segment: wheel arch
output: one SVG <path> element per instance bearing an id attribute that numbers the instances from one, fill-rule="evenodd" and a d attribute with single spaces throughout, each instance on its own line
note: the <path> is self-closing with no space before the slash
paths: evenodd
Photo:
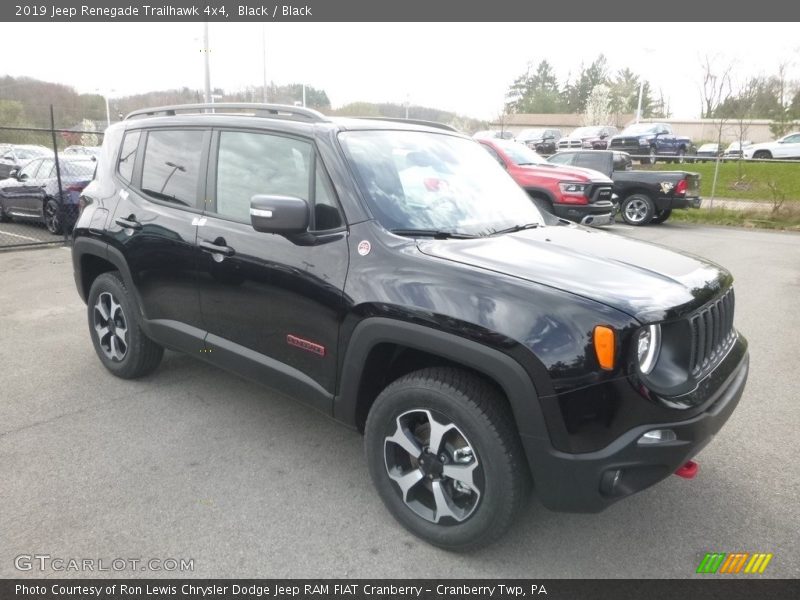
<path id="1" fill-rule="evenodd" d="M 73 264 L 76 282 L 81 297 L 86 303 L 93 282 L 102 273 L 113 271 L 119 272 L 127 289 L 131 291 L 136 301 L 137 311 L 141 313 L 141 304 L 139 295 L 126 262 L 121 252 L 117 249 L 100 240 L 78 236 L 73 243 Z"/>
<path id="2" fill-rule="evenodd" d="M 419 367 L 445 365 L 459 367 L 475 373 L 497 387 L 507 399 L 518 433 L 522 436 L 547 437 L 544 419 L 534 384 L 526 370 L 514 359 L 500 351 L 456 335 L 416 324 L 382 317 L 365 319 L 354 328 L 342 365 L 339 392 L 334 401 L 334 417 L 339 420 L 362 431 L 366 418 L 375 399 L 382 389 L 392 381 Z"/>

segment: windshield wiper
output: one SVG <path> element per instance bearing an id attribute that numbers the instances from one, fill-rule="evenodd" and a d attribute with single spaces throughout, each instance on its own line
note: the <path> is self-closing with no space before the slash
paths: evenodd
<path id="1" fill-rule="evenodd" d="M 431 237 L 435 239 L 473 239 L 480 236 L 470 234 L 434 229 L 424 229 L 398 228 L 396 229 L 391 229 L 390 232 L 400 236 L 423 237 Z"/>
<path id="2" fill-rule="evenodd" d="M 517 225 L 507 228 L 499 230 L 492 231 L 489 235 L 497 235 L 517 232 L 525 230 L 538 228 L 542 224 L 538 223 L 526 223 L 528 224 Z"/>

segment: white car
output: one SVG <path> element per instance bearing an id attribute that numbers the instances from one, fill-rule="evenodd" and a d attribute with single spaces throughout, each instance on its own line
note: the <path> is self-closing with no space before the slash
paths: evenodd
<path id="1" fill-rule="evenodd" d="M 742 151 L 740 148 L 740 142 L 734 141 L 728 146 L 724 152 L 723 157 L 726 158 L 738 158 L 742 156 Z M 741 147 L 746 148 L 752 145 L 752 142 L 749 140 L 745 140 L 741 142 Z"/>
<path id="2" fill-rule="evenodd" d="M 743 148 L 743 154 L 745 158 L 749 159 L 753 158 L 758 159 L 778 159 L 791 158 L 800 159 L 800 132 L 794 132 L 772 142 L 759 143 Z"/>

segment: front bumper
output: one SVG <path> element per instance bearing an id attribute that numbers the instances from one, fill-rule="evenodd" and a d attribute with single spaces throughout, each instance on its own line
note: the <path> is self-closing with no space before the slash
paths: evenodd
<path id="1" fill-rule="evenodd" d="M 683 421 L 645 424 L 632 428 L 600 451 L 578 454 L 572 454 L 555 450 L 549 441 L 523 436 L 523 442 L 538 495 L 544 505 L 554 510 L 569 512 L 599 512 L 620 499 L 647 488 L 669 476 L 705 447 L 728 419 L 739 402 L 745 386 L 749 367 L 749 355 L 745 352 L 737 365 L 709 401 L 709 407 L 698 415 Z M 638 441 L 644 433 L 656 429 L 671 429 L 676 435 L 677 440 L 649 445 L 639 445 Z"/>
<path id="2" fill-rule="evenodd" d="M 555 215 L 561 218 L 587 225 L 603 225 L 612 223 L 618 207 L 618 205 L 611 201 L 599 201 L 597 202 L 581 205 L 565 204 L 554 203 L 553 207 Z"/>

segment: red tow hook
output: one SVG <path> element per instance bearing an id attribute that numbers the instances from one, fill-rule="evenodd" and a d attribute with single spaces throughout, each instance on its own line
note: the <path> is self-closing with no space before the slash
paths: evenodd
<path id="1" fill-rule="evenodd" d="M 692 460 L 690 460 L 675 471 L 675 475 L 687 479 L 691 479 L 695 478 L 699 470 L 699 464 Z"/>

